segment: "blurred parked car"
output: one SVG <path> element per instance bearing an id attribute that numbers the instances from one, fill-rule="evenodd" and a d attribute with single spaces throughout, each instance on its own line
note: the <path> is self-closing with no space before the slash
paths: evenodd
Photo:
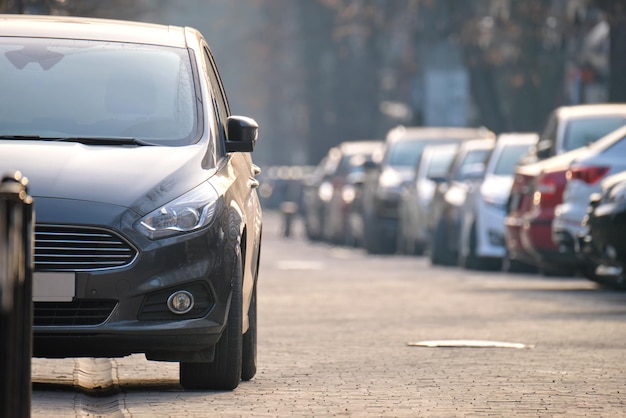
<path id="1" fill-rule="evenodd" d="M 577 248 L 580 255 L 596 265 L 609 267 L 610 274 L 605 277 L 600 274 L 594 275 L 594 280 L 604 284 L 609 284 L 621 287 L 626 287 L 626 278 L 624 274 L 626 270 L 626 170 L 608 177 L 602 181 L 600 191 L 592 194 L 583 223 L 586 232 L 580 236 L 580 244 Z"/>
<path id="2" fill-rule="evenodd" d="M 288 201 L 296 203 L 300 208 L 302 204 L 302 191 L 304 179 L 311 175 L 315 168 L 314 166 L 303 166 L 297 165 L 291 166 L 284 165 L 280 166 L 271 166 L 263 167 L 261 172 L 258 177 L 260 184 L 258 189 L 259 199 L 264 209 L 279 210 L 282 203 Z"/>
<path id="3" fill-rule="evenodd" d="M 459 264 L 464 267 L 474 269 L 500 269 L 506 251 L 504 240 L 504 218 L 513 180 L 513 173 L 521 157 L 527 153 L 530 147 L 537 142 L 537 134 L 531 133 L 508 133 L 499 135 L 496 144 L 487 161 L 484 178 L 481 183 L 470 183 L 465 201 L 461 211 L 461 230 L 459 248 Z"/>
<path id="4" fill-rule="evenodd" d="M 258 124 L 250 118 L 232 115 L 213 56 L 202 34 L 193 28 L 75 17 L 32 15 L 2 15 L 0 27 L 0 167 L 21 170 L 29 179 L 29 192 L 36 202 L 33 287 L 34 336 L 33 355 L 37 357 L 121 357 L 140 352 L 149 360 L 178 362 L 180 382 L 185 389 L 231 390 L 256 374 L 256 293 L 261 242 L 262 216 L 257 193 L 259 170 L 250 157 L 257 140 Z"/>
<path id="5" fill-rule="evenodd" d="M 585 105 L 561 106 L 552 111 L 547 120 L 536 144 L 522 161 L 522 165 L 546 159 L 565 152 L 585 146 L 604 136 L 621 126 L 626 125 L 626 104 L 583 104 Z"/>
<path id="6" fill-rule="evenodd" d="M 306 233 L 309 239 L 322 240 L 339 244 L 345 243 L 350 232 L 350 213 L 352 205 L 362 182 L 362 174 L 359 174 L 359 170 L 364 170 L 363 166 L 366 160 L 370 159 L 372 154 L 382 146 L 382 141 L 369 140 L 361 141 L 347 141 L 331 148 L 309 178 L 305 181 L 303 193 L 303 214 Z"/>
<path id="7" fill-rule="evenodd" d="M 481 181 L 485 171 L 485 163 L 489 155 L 494 148 L 496 143 L 494 139 L 483 139 L 463 142 L 458 149 L 446 178 L 438 184 L 432 202 L 431 218 L 430 223 L 433 233 L 430 248 L 430 260 L 433 265 L 457 265 L 459 251 L 458 247 L 462 208 L 465 204 L 467 193 L 473 184 Z"/>
<path id="8" fill-rule="evenodd" d="M 558 160 L 558 156 L 568 151 L 583 147 L 597 140 L 626 123 L 626 104 L 591 104 L 585 105 L 566 106 L 555 109 L 550 115 L 536 145 L 523 157 L 515 171 L 505 222 L 505 242 L 507 251 L 504 262 L 505 270 L 512 271 L 532 271 L 538 268 L 547 274 L 573 274 L 572 266 L 567 264 L 567 260 L 561 260 L 557 245 L 552 238 L 552 223 L 555 207 L 561 203 L 566 179 L 567 161 Z M 550 161 L 556 157 L 555 163 Z"/>
<path id="9" fill-rule="evenodd" d="M 445 179 L 458 149 L 459 144 L 450 144 L 446 145 L 430 145 L 425 147 L 421 158 L 416 168 L 416 175 L 414 180 L 404 187 L 401 195 L 399 207 L 399 219 L 397 252 L 401 254 L 410 254 L 421 255 L 431 239 L 432 233 L 428 223 L 430 217 L 431 205 L 437 184 Z"/>
<path id="10" fill-rule="evenodd" d="M 572 159 L 566 172 L 566 183 L 563 195 L 562 203 L 555 208 L 555 214 L 552 226 L 552 238 L 557 246 L 561 258 L 582 271 L 588 277 L 592 278 L 595 273 L 595 265 L 580 260 L 576 253 L 576 245 L 578 241 L 578 236 L 584 233 L 582 222 L 587 212 L 588 205 L 591 194 L 600 191 L 601 182 L 605 177 L 626 170 L 626 127 L 623 127 L 584 148 L 570 152 Z"/>
<path id="11" fill-rule="evenodd" d="M 477 138 L 494 137 L 493 133 L 483 128 L 420 127 L 405 127 L 401 126 L 393 129 L 389 132 L 385 140 L 385 147 L 381 162 L 370 168 L 364 188 L 364 196 L 363 205 L 365 224 L 365 247 L 368 253 L 394 253 L 396 249 L 398 224 L 398 210 L 402 188 L 415 177 L 415 167 L 427 145 L 453 143 Z"/>

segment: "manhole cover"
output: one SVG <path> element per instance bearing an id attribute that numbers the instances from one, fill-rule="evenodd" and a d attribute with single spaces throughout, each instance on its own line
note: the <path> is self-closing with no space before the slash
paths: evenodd
<path id="1" fill-rule="evenodd" d="M 527 348 L 533 348 L 531 346 L 520 343 L 503 342 L 499 341 L 477 340 L 432 340 L 430 341 L 410 342 L 406 345 L 412 346 L 438 348 L 439 347 L 456 347 L 479 348 L 514 348 L 518 349 Z"/>

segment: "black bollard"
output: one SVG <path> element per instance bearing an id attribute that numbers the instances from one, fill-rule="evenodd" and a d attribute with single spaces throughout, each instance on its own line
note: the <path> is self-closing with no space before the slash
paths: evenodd
<path id="1" fill-rule="evenodd" d="M 32 298 L 33 240 L 33 222 L 34 216 L 32 199 L 27 193 L 27 179 L 17 172 L 9 176 L 5 176 L 0 184 L 0 400 L 0 417 L 30 417 L 32 392 L 31 379 L 32 336 L 33 308 Z"/>

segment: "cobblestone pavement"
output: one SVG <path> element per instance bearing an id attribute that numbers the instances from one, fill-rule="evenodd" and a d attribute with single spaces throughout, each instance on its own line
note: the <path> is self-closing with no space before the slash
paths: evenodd
<path id="1" fill-rule="evenodd" d="M 275 213 L 266 213 L 259 293 L 259 369 L 256 377 L 232 392 L 184 392 L 178 384 L 178 364 L 149 362 L 139 355 L 116 359 L 34 359 L 32 416 L 175 417 L 320 417 L 335 416 L 358 417 L 626 417 L 626 293 L 602 289 L 583 279 L 468 272 L 455 268 L 431 267 L 424 257 L 368 256 L 359 250 L 306 242 L 297 228 L 292 238 L 280 237 L 279 219 Z M 409 344 L 433 340 L 481 340 L 520 343 L 526 348 L 420 347 Z M 99 381 L 105 375 L 109 384 Z"/>

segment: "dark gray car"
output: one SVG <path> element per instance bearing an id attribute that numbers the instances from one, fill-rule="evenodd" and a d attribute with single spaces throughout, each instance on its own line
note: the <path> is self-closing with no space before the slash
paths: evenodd
<path id="1" fill-rule="evenodd" d="M 180 362 L 181 385 L 195 389 L 234 389 L 240 381 L 253 378 L 256 370 L 256 294 L 262 221 L 256 190 L 258 169 L 249 156 L 256 142 L 258 126 L 251 118 L 232 116 L 210 49 L 200 33 L 190 28 L 68 17 L 0 15 L 0 164 L 3 171 L 20 170 L 28 179 L 36 213 L 34 261 L 34 355 L 46 357 L 115 357 L 144 352 L 148 359 Z"/>

